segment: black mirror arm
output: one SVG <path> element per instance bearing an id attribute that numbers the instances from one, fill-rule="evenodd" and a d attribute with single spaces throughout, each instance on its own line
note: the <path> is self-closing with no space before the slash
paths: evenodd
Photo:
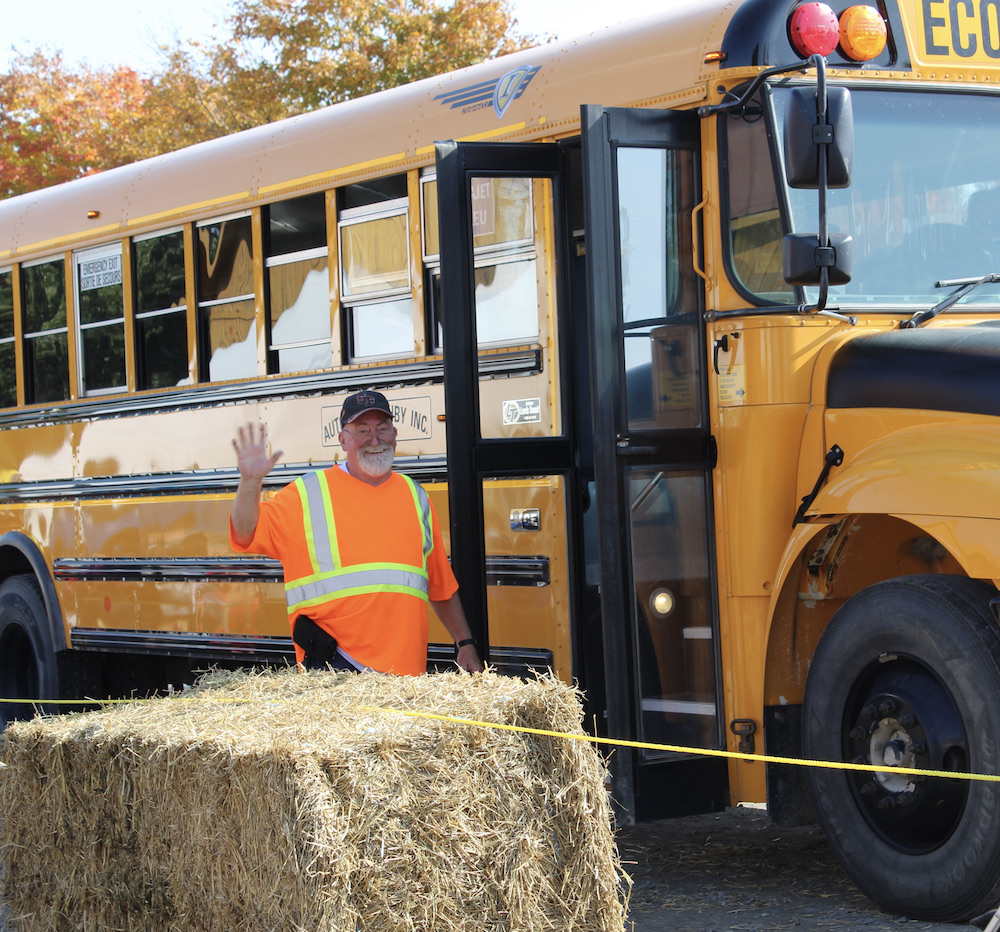
<path id="1" fill-rule="evenodd" d="M 821 56 L 815 55 L 810 60 L 790 65 L 778 66 L 766 69 L 758 74 L 739 97 L 723 103 L 698 107 L 697 112 L 700 117 L 706 117 L 716 113 L 733 111 L 743 106 L 769 78 L 782 74 L 807 71 L 810 67 L 815 66 L 817 61 L 824 61 Z"/>

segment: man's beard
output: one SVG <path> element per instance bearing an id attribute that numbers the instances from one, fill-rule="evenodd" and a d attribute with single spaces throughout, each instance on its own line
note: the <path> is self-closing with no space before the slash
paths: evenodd
<path id="1" fill-rule="evenodd" d="M 394 451 L 391 446 L 383 445 L 377 452 L 364 449 L 360 450 L 357 459 L 359 468 L 368 478 L 380 479 L 387 475 L 391 469 L 394 457 Z"/>

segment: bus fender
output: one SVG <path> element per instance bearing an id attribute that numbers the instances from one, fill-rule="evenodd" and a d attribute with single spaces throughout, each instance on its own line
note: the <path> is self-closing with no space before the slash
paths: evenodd
<path id="1" fill-rule="evenodd" d="M 982 423 L 903 428 L 885 435 L 859 450 L 852 450 L 850 444 L 838 441 L 845 453 L 843 465 L 831 473 L 830 478 L 820 491 L 806 515 L 866 513 L 1000 518 L 1000 432 L 984 430 Z M 838 432 L 827 427 L 828 437 Z"/>
<path id="2" fill-rule="evenodd" d="M 47 637 L 52 652 L 56 653 L 67 650 L 65 627 L 53 580 L 43 555 L 34 541 L 22 532 L 12 531 L 0 535 L 0 554 L 12 549 L 17 551 L 26 565 L 12 569 L 6 556 L 0 564 L 0 577 L 5 578 L 30 569 L 39 584 L 46 613 L 47 629 L 44 633 Z"/>

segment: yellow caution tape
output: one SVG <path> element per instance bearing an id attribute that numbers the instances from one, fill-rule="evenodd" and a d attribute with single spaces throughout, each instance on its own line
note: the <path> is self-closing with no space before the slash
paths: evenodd
<path id="1" fill-rule="evenodd" d="M 881 765 L 826 761 L 673 745 L 601 737 L 580 733 L 567 733 L 516 725 L 482 721 L 421 711 L 372 707 L 361 707 L 359 711 L 378 712 L 466 725 L 480 728 L 516 732 L 560 739 L 581 741 L 608 746 L 680 753 L 698 756 L 705 756 L 837 770 L 898 774 L 986 782 L 1000 782 L 1000 775 L 921 769 Z M 0 703 L 43 705 L 106 705 L 152 701 L 148 699 L 71 699 L 56 700 L 0 698 Z M 253 700 L 209 698 L 176 693 L 165 697 L 176 701 L 249 702 Z"/>

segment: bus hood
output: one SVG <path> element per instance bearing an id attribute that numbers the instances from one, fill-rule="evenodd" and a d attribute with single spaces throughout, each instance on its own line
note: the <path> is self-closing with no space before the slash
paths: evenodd
<path id="1" fill-rule="evenodd" d="M 837 351 L 830 368 L 827 389 L 827 408 L 901 408 L 958 412 L 1000 416 L 1000 321 L 970 325 L 890 331 L 850 340 Z"/>

